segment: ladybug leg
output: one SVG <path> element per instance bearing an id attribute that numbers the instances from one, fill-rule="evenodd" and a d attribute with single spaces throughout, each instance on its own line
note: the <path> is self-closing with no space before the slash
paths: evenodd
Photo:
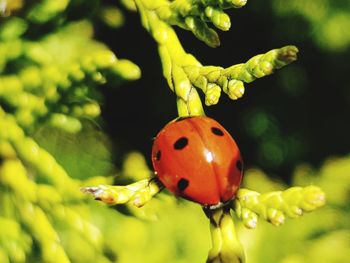
<path id="1" fill-rule="evenodd" d="M 218 204 L 212 205 L 206 205 L 202 207 L 205 214 L 207 215 L 207 210 L 215 210 L 221 208 L 226 208 L 230 209 L 232 207 L 234 198 L 230 200 L 225 202 L 219 202 Z"/>
<path id="2" fill-rule="evenodd" d="M 149 187 L 152 184 L 156 184 L 158 187 L 160 192 L 161 191 L 165 188 L 165 187 L 159 179 L 159 178 L 155 176 L 151 178 L 150 177 L 148 184 Z"/>

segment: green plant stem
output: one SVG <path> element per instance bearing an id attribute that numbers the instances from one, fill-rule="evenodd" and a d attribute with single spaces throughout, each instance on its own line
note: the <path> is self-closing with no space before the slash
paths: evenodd
<path id="1" fill-rule="evenodd" d="M 159 178 L 152 178 L 138 181 L 134 183 L 124 186 L 101 185 L 97 186 L 82 187 L 81 190 L 84 193 L 92 194 L 94 198 L 110 205 L 130 203 L 137 207 L 141 207 L 151 200 L 153 196 L 154 196 L 164 188 L 158 179 Z"/>
<path id="2" fill-rule="evenodd" d="M 243 248 L 238 238 L 233 220 L 230 213 L 230 207 L 223 207 L 213 210 L 209 208 L 203 208 L 210 221 L 210 229 L 212 241 L 212 247 L 208 255 L 207 263 L 245 263 L 245 257 Z"/>
<path id="3" fill-rule="evenodd" d="M 179 116 L 198 115 L 205 115 L 202 104 L 197 92 L 197 88 L 202 90 L 205 95 L 205 104 L 208 106 L 218 104 L 222 89 L 233 100 L 241 98 L 244 93 L 244 82 L 248 83 L 260 78 L 271 74 L 276 70 L 296 60 L 297 56 L 298 50 L 295 46 L 286 46 L 278 49 L 274 49 L 264 54 L 260 54 L 253 57 L 246 62 L 225 68 L 217 66 L 204 66 L 192 55 L 185 52 L 174 30 L 171 25 L 177 25 L 183 28 L 191 30 L 200 39 L 204 41 L 210 46 L 219 46 L 219 40 L 216 33 L 213 29 L 207 27 L 206 22 L 193 16 L 199 12 L 196 8 L 200 5 L 208 6 L 212 2 L 200 3 L 193 9 L 189 8 L 192 6 L 188 1 L 177 1 L 171 2 L 164 0 L 135 0 L 136 5 L 140 13 L 143 25 L 153 37 L 157 41 L 159 53 L 163 68 L 163 74 L 166 79 L 171 90 L 176 94 L 177 100 L 177 107 Z M 227 8 L 240 7 L 244 5 L 246 1 L 221 1 L 217 7 L 207 9 L 207 16 L 213 18 L 218 28 L 228 26 L 227 14 L 224 15 L 214 8 L 222 8 L 227 4 Z"/>
<path id="4" fill-rule="evenodd" d="M 173 28 L 159 18 L 155 10 L 158 6 L 154 6 L 152 10 L 150 5 L 144 5 L 148 1 L 135 0 L 137 6 L 142 18 L 143 25 L 152 35 L 157 42 L 159 47 L 158 48 L 163 67 L 163 74 L 167 81 L 169 86 L 175 93 L 177 97 L 177 107 L 179 116 L 198 115 L 204 115 L 204 112 L 200 98 L 196 90 L 192 85 L 184 69 L 185 66 L 200 66 L 201 64 L 192 55 L 185 52 Z"/>
<path id="5" fill-rule="evenodd" d="M 311 212 L 325 204 L 325 194 L 321 189 L 315 186 L 308 186 L 306 187 L 291 187 L 284 191 L 275 191 L 261 194 L 257 192 L 242 188 L 238 191 L 237 196 L 233 204 L 233 208 L 237 215 L 243 222 L 247 228 L 255 228 L 259 217 L 269 222 L 274 225 L 278 226 L 284 223 L 286 217 L 295 218 L 299 217 L 305 212 Z"/>

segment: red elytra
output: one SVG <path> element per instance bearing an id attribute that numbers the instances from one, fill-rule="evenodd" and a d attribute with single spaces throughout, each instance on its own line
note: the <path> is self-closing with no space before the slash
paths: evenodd
<path id="1" fill-rule="evenodd" d="M 179 118 L 169 123 L 160 131 L 155 139 L 152 150 L 152 161 L 155 172 L 164 186 L 176 195 L 206 206 L 217 206 L 227 202 L 234 198 L 241 182 L 243 171 L 243 164 L 240 152 L 238 147 L 231 135 L 215 120 L 204 116 Z"/>

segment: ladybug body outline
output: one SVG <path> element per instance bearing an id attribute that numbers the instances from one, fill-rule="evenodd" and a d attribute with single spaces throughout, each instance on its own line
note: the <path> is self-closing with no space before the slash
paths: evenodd
<path id="1" fill-rule="evenodd" d="M 152 149 L 152 163 L 156 174 L 163 185 L 169 190 L 176 195 L 198 203 L 204 206 L 218 207 L 232 200 L 235 196 L 241 182 L 243 170 L 243 161 L 238 146 L 226 129 L 213 119 L 205 116 L 191 116 L 189 117 L 181 117 L 170 122 L 159 132 L 154 141 Z"/>

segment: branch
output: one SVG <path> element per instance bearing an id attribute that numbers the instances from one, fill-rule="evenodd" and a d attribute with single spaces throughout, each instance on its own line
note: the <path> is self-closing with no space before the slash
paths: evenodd
<path id="1" fill-rule="evenodd" d="M 159 18 L 170 25 L 176 25 L 186 30 L 190 30 L 196 37 L 211 47 L 216 47 L 220 45 L 220 41 L 218 35 L 215 30 L 209 27 L 207 23 L 211 22 L 218 30 L 226 31 L 230 29 L 231 24 L 230 17 L 222 10 L 227 9 L 238 8 L 242 7 L 246 4 L 247 0 L 225 0 L 217 1 L 209 0 L 205 1 L 197 0 L 176 0 L 172 2 L 164 1 L 155 10 Z M 142 2 L 146 3 L 149 1 L 144 1 Z"/>
<path id="2" fill-rule="evenodd" d="M 204 211 L 210 220 L 210 229 L 212 241 L 212 247 L 210 251 L 208 256 L 207 263 L 241 263 L 245 262 L 245 257 L 244 253 L 243 248 L 237 236 L 234 223 L 231 216 L 230 211 L 230 206 L 225 208 L 221 208 L 214 210 L 204 209 Z"/>
<path id="3" fill-rule="evenodd" d="M 292 218 L 296 218 L 300 216 L 305 212 L 310 212 L 324 205 L 325 203 L 325 194 L 321 189 L 315 186 L 309 186 L 304 188 L 300 187 L 292 187 L 284 191 L 277 191 L 261 194 L 257 192 L 242 188 L 239 190 L 235 201 L 233 207 L 238 217 L 242 220 L 244 225 L 248 228 L 256 228 L 258 219 L 258 216 L 274 225 L 278 226 L 284 223 L 286 217 Z"/>
<path id="4" fill-rule="evenodd" d="M 247 1 L 191 1 L 192 5 L 186 0 L 169 2 L 165 0 L 161 1 L 135 0 L 136 4 L 141 15 L 143 25 L 152 35 L 157 42 L 160 56 L 163 68 L 163 74 L 167 81 L 170 88 L 177 95 L 177 106 L 179 116 L 196 115 L 204 115 L 202 104 L 198 94 L 196 88 L 201 89 L 205 95 L 205 104 L 208 106 L 213 105 L 218 103 L 222 89 L 231 99 L 235 100 L 243 96 L 244 92 L 244 82 L 248 83 L 258 78 L 272 74 L 275 69 L 278 69 L 296 60 L 298 49 L 294 46 L 287 46 L 279 49 L 275 49 L 263 54 L 255 56 L 245 63 L 231 66 L 225 69 L 218 66 L 204 66 L 192 55 L 185 52 L 174 30 L 171 25 L 175 24 L 187 29 L 192 30 L 196 36 L 204 41 L 211 46 L 217 46 L 219 42 L 215 31 L 208 28 L 205 22 L 210 17 L 215 20 L 218 27 L 224 27 L 219 23 L 228 24 L 227 19 L 221 17 L 227 17 L 216 12 L 218 8 L 226 8 L 240 7 L 238 3 L 243 4 Z M 218 4 L 214 7 L 209 6 L 215 2 Z M 201 11 L 206 12 L 206 20 Z"/>
<path id="5" fill-rule="evenodd" d="M 256 78 L 260 78 L 269 75 L 273 73 L 275 69 L 279 69 L 289 64 L 297 59 L 297 55 L 298 51 L 297 47 L 293 46 L 286 46 L 281 48 L 272 50 L 264 54 L 257 55 L 248 60 L 246 63 L 234 65 L 222 71 L 222 75 L 226 76 L 228 78 L 239 80 L 248 83 L 253 82 Z"/>
<path id="6" fill-rule="evenodd" d="M 221 90 L 223 90 L 232 100 L 236 100 L 244 95 L 244 82 L 249 83 L 259 78 L 272 74 L 275 70 L 283 67 L 296 60 L 297 58 L 298 49 L 294 46 L 286 46 L 281 48 L 272 50 L 264 54 L 260 54 L 253 57 L 245 63 L 234 65 L 225 69 L 217 66 L 186 66 L 184 69 L 190 80 L 192 85 L 202 90 L 205 94 L 205 104 L 208 106 L 216 104 L 220 98 Z"/>
<path id="7" fill-rule="evenodd" d="M 31 138 L 26 136 L 23 130 L 16 122 L 14 117 L 5 113 L 0 106 L 0 142 L 7 142 L 12 148 L 16 157 L 23 163 L 32 168 L 37 172 L 37 176 L 41 178 L 46 182 L 52 183 L 58 190 L 65 200 L 73 200 L 80 199 L 81 195 L 76 190 L 78 186 L 77 182 L 69 177 L 65 170 L 60 166 L 52 155 L 42 148 Z"/>
<path id="8" fill-rule="evenodd" d="M 164 188 L 157 178 L 152 178 L 150 179 L 146 179 L 124 186 L 119 186 L 103 185 L 87 187 L 82 187 L 81 190 L 83 193 L 92 194 L 95 200 L 99 200 L 110 205 L 130 203 L 137 207 L 142 207 Z"/>

